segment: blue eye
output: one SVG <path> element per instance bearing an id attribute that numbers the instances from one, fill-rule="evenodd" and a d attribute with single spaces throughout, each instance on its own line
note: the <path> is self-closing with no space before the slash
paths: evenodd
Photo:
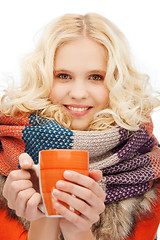
<path id="1" fill-rule="evenodd" d="M 104 80 L 104 77 L 100 75 L 95 74 L 90 76 L 89 75 L 89 79 L 97 81 L 102 80 Z"/>
<path id="2" fill-rule="evenodd" d="M 70 79 L 71 78 L 70 75 L 66 74 L 58 74 L 57 77 L 61 79 Z"/>

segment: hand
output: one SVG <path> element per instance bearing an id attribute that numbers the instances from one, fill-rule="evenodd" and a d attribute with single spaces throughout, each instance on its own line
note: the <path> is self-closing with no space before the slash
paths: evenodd
<path id="1" fill-rule="evenodd" d="M 32 182 L 33 177 L 35 177 L 34 171 L 30 170 L 33 164 L 33 160 L 32 159 L 28 154 L 24 153 L 20 155 L 19 160 L 20 165 L 22 169 L 20 170 L 15 170 L 11 172 L 8 176 L 3 189 L 3 196 L 7 199 L 8 203 L 8 207 L 15 210 L 17 215 L 26 219 L 30 221 L 36 220 L 42 217 L 44 217 L 44 214 L 38 209 L 38 205 L 41 201 L 41 197 L 39 193 L 35 191 L 36 186 L 33 186 L 33 180 Z"/>
<path id="2" fill-rule="evenodd" d="M 101 171 L 97 170 L 91 172 L 89 177 L 83 175 L 72 171 L 68 171 L 64 172 L 64 176 L 67 181 L 58 181 L 56 185 L 56 189 L 53 190 L 53 204 L 56 211 L 64 217 L 60 221 L 60 227 L 62 231 L 64 236 L 70 236 L 74 234 L 78 234 L 81 232 L 89 231 L 92 225 L 99 220 L 99 215 L 104 211 L 105 207 L 104 202 L 105 198 L 105 194 L 101 187 L 95 182 L 100 180 L 102 177 Z M 69 210 L 64 206 L 54 199 L 60 200 L 64 202 L 81 213 L 78 215 Z M 70 173 L 68 176 L 67 172 Z"/>

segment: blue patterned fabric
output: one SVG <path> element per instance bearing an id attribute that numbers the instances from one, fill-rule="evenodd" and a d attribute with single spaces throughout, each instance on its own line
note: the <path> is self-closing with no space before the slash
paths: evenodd
<path id="1" fill-rule="evenodd" d="M 38 115 L 33 114 L 29 116 L 30 119 L 29 124 L 32 126 L 25 126 L 24 130 L 22 131 L 23 135 L 23 137 L 22 138 L 25 144 L 25 152 L 29 154 L 32 158 L 35 164 L 39 163 L 38 162 L 38 157 L 39 151 L 49 149 L 70 149 L 72 148 L 73 138 L 73 131 L 64 128 L 53 120 L 52 121 L 44 118 L 39 117 Z"/>

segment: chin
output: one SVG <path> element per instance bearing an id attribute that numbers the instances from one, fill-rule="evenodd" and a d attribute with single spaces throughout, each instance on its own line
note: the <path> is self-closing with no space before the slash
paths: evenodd
<path id="1" fill-rule="evenodd" d="M 71 129 L 73 130 L 82 131 L 86 131 L 88 129 L 89 125 L 90 124 L 83 124 L 85 125 L 79 124 L 71 124 Z"/>

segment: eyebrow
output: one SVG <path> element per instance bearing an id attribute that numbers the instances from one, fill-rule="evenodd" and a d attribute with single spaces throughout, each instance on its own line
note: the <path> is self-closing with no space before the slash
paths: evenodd
<path id="1" fill-rule="evenodd" d="M 97 69 L 89 71 L 88 70 L 87 74 L 96 74 L 94 73 L 99 74 L 105 75 L 106 73 L 106 71 L 102 70 L 95 70 Z M 61 73 L 67 73 L 72 74 L 74 73 L 70 71 L 65 69 L 57 69 L 59 70 L 54 70 L 55 75 L 56 74 L 60 72 Z"/>
<path id="2" fill-rule="evenodd" d="M 88 71 L 87 74 L 90 74 L 88 73 L 93 74 L 95 73 L 98 74 L 96 73 L 104 75 L 106 74 L 106 71 L 102 70 L 90 70 L 92 71 Z"/>
<path id="3" fill-rule="evenodd" d="M 61 73 L 68 73 L 73 74 L 71 71 L 63 69 L 57 69 L 59 70 L 54 70 L 54 72 L 55 74 L 60 72 Z"/>

